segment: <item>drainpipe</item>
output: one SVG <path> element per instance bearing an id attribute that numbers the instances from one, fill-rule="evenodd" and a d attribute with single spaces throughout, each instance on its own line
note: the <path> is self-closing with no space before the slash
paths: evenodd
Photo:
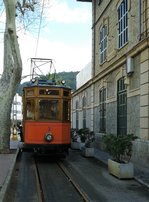
<path id="1" fill-rule="evenodd" d="M 92 78 L 94 78 L 95 74 L 95 50 L 96 34 L 95 28 L 96 12 L 96 1 L 92 1 L 92 12 L 93 14 L 92 19 L 93 17 L 92 22 Z M 91 130 L 94 130 L 94 83 L 92 83 L 91 90 L 92 94 L 91 92 Z"/>
<path id="2" fill-rule="evenodd" d="M 93 65 L 92 68 L 92 79 L 95 75 L 95 43 L 96 39 L 95 41 L 96 36 L 95 27 L 96 13 L 96 2 L 92 2 L 92 10 L 93 14 L 92 27 L 92 35 L 93 39 L 92 40 L 92 62 L 93 60 L 92 65 Z"/>
<path id="3" fill-rule="evenodd" d="M 138 36 L 140 42 L 141 39 L 141 0 L 138 0 L 138 12 L 139 16 L 138 29 Z"/>

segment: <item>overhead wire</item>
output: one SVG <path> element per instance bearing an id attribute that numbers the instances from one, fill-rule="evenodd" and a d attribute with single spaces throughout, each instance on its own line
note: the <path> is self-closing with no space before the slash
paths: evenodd
<path id="1" fill-rule="evenodd" d="M 35 59 L 37 55 L 37 53 L 39 42 L 40 32 L 41 28 L 42 20 L 43 15 L 44 5 L 45 0 L 43 0 L 42 4 L 42 8 L 40 17 L 40 21 L 38 31 L 37 41 L 36 45 L 35 54 Z M 35 72 L 35 67 L 36 69 L 35 64 L 32 70 L 31 69 L 31 74 L 34 74 Z M 32 66 L 32 65 L 31 64 L 31 66 Z M 33 78 L 33 75 L 32 76 Z"/>
<path id="2" fill-rule="evenodd" d="M 41 13 L 39 26 L 38 33 L 37 41 L 35 53 L 35 58 L 37 55 L 37 53 L 39 42 L 40 33 L 42 20 L 43 15 L 44 5 L 45 0 L 43 0 L 42 4 L 42 8 Z"/>
<path id="3" fill-rule="evenodd" d="M 45 0 L 43 0 L 42 4 L 42 8 L 40 17 L 40 21 L 39 25 L 38 34 L 36 47 L 35 54 L 35 59 L 37 57 L 37 53 L 38 49 L 39 41 L 40 34 L 42 21 L 43 16 L 43 12 L 45 3 Z M 33 71 L 33 74 L 36 74 L 35 69 L 36 68 L 38 67 L 34 64 L 35 67 L 34 67 L 32 71 Z M 51 65 L 53 65 L 53 63 L 51 60 L 50 71 L 51 73 Z M 54 66 L 54 75 L 56 72 L 56 70 Z M 39 71 L 39 68 L 38 69 Z M 41 73 L 41 70 L 40 71 Z"/>

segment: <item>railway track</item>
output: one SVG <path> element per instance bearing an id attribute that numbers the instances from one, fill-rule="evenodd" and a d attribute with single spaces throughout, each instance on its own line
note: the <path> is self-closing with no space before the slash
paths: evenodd
<path id="1" fill-rule="evenodd" d="M 27 202 L 25 201 L 34 202 L 60 202 L 58 201 L 64 202 L 75 201 L 82 202 L 80 201 L 88 202 L 90 201 L 86 193 L 82 189 L 76 181 L 72 175 L 60 159 L 55 158 L 43 157 L 39 157 L 31 153 L 24 152 L 19 155 L 17 160 L 15 169 L 9 191 L 9 194 L 7 198 L 7 202 Z"/>
<path id="2" fill-rule="evenodd" d="M 72 201 L 79 202 L 89 202 L 94 201 L 106 202 L 117 201 L 126 202 L 130 201 L 141 202 L 149 202 L 149 194 L 148 189 L 139 183 L 134 180 L 120 180 L 110 175 L 103 164 L 93 158 L 84 158 L 80 155 L 79 151 L 71 151 L 68 156 L 65 160 L 61 160 L 56 158 L 37 156 L 30 152 L 24 152 L 18 156 L 15 169 L 12 177 L 12 181 L 7 195 L 6 202 L 72 202 Z"/>
<path id="3" fill-rule="evenodd" d="M 84 202 L 89 202 L 90 201 L 88 196 L 82 189 L 79 185 L 74 179 L 73 177 L 68 170 L 68 168 L 67 170 L 63 163 L 59 162 L 58 164 L 59 166 L 62 170 L 66 176 L 78 192 L 81 196 Z"/>

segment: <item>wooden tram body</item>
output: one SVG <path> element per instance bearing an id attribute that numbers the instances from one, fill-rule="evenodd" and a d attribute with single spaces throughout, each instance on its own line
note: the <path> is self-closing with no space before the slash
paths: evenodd
<path id="1" fill-rule="evenodd" d="M 71 89 L 66 87 L 62 85 L 55 85 L 52 83 L 38 81 L 30 86 L 24 88 L 23 97 L 23 128 L 24 148 L 31 148 L 37 151 L 48 152 L 68 152 L 70 145 L 70 126 L 71 128 L 70 115 Z"/>

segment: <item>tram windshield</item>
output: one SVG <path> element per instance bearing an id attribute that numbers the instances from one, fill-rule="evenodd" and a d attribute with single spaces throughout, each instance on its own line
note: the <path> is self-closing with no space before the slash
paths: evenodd
<path id="1" fill-rule="evenodd" d="M 39 119 L 47 119 L 54 120 L 58 120 L 59 116 L 58 105 L 59 101 L 57 100 L 39 100 Z"/>

